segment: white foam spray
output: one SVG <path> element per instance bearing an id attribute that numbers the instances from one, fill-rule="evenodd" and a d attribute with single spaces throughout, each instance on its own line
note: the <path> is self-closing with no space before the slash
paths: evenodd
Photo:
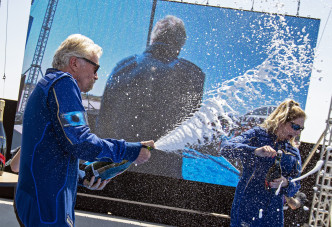
<path id="1" fill-rule="evenodd" d="M 280 191 L 282 183 L 283 183 L 283 180 L 282 180 L 279 185 L 277 191 L 276 189 L 275 195 L 278 195 Z"/>
<path id="2" fill-rule="evenodd" d="M 323 160 L 319 160 L 316 164 L 316 165 L 312 170 L 305 174 L 297 178 L 291 180 L 292 183 L 305 178 L 312 174 L 313 174 L 318 171 L 320 170 L 324 163 L 324 161 Z"/>
<path id="3" fill-rule="evenodd" d="M 262 218 L 263 214 L 263 209 L 260 209 L 259 212 L 259 218 Z"/>
<path id="4" fill-rule="evenodd" d="M 267 57 L 262 63 L 253 68 L 248 70 L 242 75 L 215 85 L 215 87 L 206 93 L 206 98 L 198 111 L 194 113 L 192 117 L 186 120 L 173 130 L 169 132 L 158 140 L 155 145 L 159 150 L 170 151 L 181 150 L 185 147 L 194 147 L 216 142 L 216 138 L 227 133 L 221 127 L 220 117 L 226 120 L 231 126 L 238 116 L 259 107 L 276 104 L 275 97 L 281 97 L 277 99 L 282 101 L 286 98 L 291 98 L 296 94 L 300 93 L 303 87 L 308 85 L 303 81 L 310 76 L 312 65 L 311 59 L 315 50 L 310 45 L 305 26 L 299 33 L 295 40 L 291 30 L 283 16 L 272 15 L 270 20 L 265 19 L 263 23 L 256 23 L 259 25 L 253 25 L 260 36 L 265 36 L 266 26 L 273 31 L 271 41 L 266 45 Z"/>

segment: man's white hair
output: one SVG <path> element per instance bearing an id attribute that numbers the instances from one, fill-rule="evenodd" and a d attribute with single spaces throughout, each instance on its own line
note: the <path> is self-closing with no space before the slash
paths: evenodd
<path id="1" fill-rule="evenodd" d="M 89 59 L 90 58 L 94 55 L 95 55 L 99 58 L 101 57 L 102 53 L 102 48 L 98 45 L 94 43 L 91 39 L 83 35 L 79 34 L 71 34 L 67 39 L 63 41 L 56 51 L 56 52 L 53 58 L 52 67 L 57 69 L 61 69 L 67 66 L 68 66 L 70 58 L 74 56 L 77 57 L 84 57 Z"/>

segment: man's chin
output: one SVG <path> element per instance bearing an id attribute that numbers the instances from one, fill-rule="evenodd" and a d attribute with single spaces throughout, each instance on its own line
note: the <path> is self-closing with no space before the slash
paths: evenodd
<path id="1" fill-rule="evenodd" d="M 88 88 L 86 89 L 85 93 L 91 91 L 93 88 L 94 84 L 93 84 Z"/>

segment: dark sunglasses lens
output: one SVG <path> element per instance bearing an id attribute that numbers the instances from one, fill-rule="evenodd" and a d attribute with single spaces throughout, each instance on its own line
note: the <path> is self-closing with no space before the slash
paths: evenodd
<path id="1" fill-rule="evenodd" d="M 304 129 L 299 125 L 294 123 L 293 124 L 292 122 L 292 127 L 295 131 L 302 130 Z"/>
<path id="2" fill-rule="evenodd" d="M 91 64 L 95 67 L 94 74 L 96 74 L 98 70 L 100 67 L 101 66 L 96 63 L 86 58 L 82 57 L 80 58 Z"/>
<path id="3" fill-rule="evenodd" d="M 95 69 L 94 73 L 96 74 L 98 70 L 100 67 L 98 64 L 96 67 L 95 65 Z"/>

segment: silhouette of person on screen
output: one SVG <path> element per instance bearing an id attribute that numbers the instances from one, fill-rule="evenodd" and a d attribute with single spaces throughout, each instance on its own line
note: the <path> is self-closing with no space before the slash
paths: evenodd
<path id="1" fill-rule="evenodd" d="M 156 140 L 173 129 L 198 108 L 202 102 L 203 90 L 205 75 L 199 67 L 187 60 L 178 57 L 183 46 L 186 40 L 186 31 L 182 20 L 174 16 L 168 15 L 156 23 L 152 31 L 150 44 L 141 55 L 135 55 L 125 58 L 118 63 L 109 76 L 103 95 L 99 114 L 96 125 L 96 133 L 100 135 L 115 138 L 123 138 L 129 141 L 133 141 L 146 138 Z"/>

